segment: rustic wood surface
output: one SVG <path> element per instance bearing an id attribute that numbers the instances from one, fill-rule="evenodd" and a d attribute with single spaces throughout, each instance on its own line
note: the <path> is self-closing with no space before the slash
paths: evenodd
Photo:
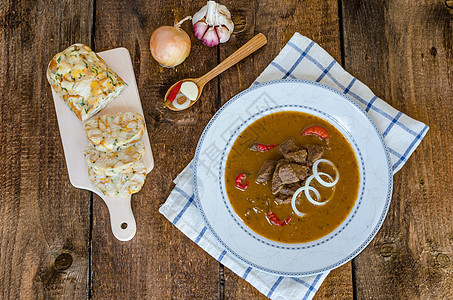
<path id="1" fill-rule="evenodd" d="M 57 298 L 63 295 L 68 298 L 85 298 L 88 290 L 87 280 L 89 257 L 90 213 L 90 192 L 74 189 L 69 182 L 64 156 L 51 96 L 44 70 L 55 53 L 76 40 L 90 44 L 91 35 L 92 4 L 88 1 L 75 1 L 62 7 L 39 1 L 12 1 L 0 2 L 0 88 L 1 92 L 0 109 L 1 142 L 0 179 L 1 183 L 0 204 L 0 298 L 5 299 L 30 299 L 43 297 Z"/>
<path id="2" fill-rule="evenodd" d="M 0 157 L 1 179 L 0 208 L 0 299 L 170 299 L 266 299 L 256 289 L 219 263 L 181 233 L 157 211 L 173 188 L 172 180 L 191 160 L 199 137 L 205 125 L 223 103 L 249 86 L 271 61 L 296 31 L 316 41 L 353 74 L 394 107 L 429 125 L 431 130 L 408 162 L 394 177 L 393 200 L 384 225 L 370 245 L 352 262 L 332 271 L 315 296 L 320 299 L 453 299 L 451 284 L 453 278 L 453 218 L 453 181 L 450 174 L 453 164 L 453 106 L 453 5 L 451 1 L 429 0 L 416 1 L 402 0 L 353 1 L 349 0 L 222 1 L 232 12 L 236 28 L 229 42 L 214 48 L 207 48 L 192 36 L 189 21 L 182 26 L 192 38 L 192 52 L 183 64 L 173 69 L 162 69 L 149 54 L 149 38 L 153 30 L 162 25 L 170 25 L 201 8 L 206 1 L 123 1 L 119 0 L 73 1 L 19 1 L 8 0 L 0 2 L 0 92 Z M 97 51 L 123 46 L 130 51 L 155 160 L 155 168 L 148 176 L 143 190 L 132 197 L 132 206 L 137 223 L 137 234 L 130 242 L 118 242 L 111 233 L 108 212 L 103 200 L 86 191 L 75 189 L 69 182 L 50 89 L 45 76 L 45 69 L 53 55 L 75 42 L 85 43 Z M 162 98 L 167 88 L 178 79 L 203 75 L 260 31 L 268 37 L 268 45 L 205 85 L 201 100 L 189 110 L 177 113 L 162 108 Z"/>
<path id="3" fill-rule="evenodd" d="M 453 11 L 446 6 L 444 1 L 429 0 L 419 1 L 343 1 L 343 15 L 345 67 L 366 84 L 379 96 L 398 109 L 430 126 L 430 131 L 409 161 L 394 177 L 394 190 L 391 206 L 383 226 L 374 240 L 353 262 L 355 292 L 358 299 L 383 298 L 416 299 L 453 299 L 453 269 L 451 261 L 453 257 L 453 196 L 453 180 L 451 174 L 453 163 L 453 101 Z"/>

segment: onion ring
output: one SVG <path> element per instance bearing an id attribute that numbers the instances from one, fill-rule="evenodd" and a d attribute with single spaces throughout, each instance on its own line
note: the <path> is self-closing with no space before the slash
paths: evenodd
<path id="1" fill-rule="evenodd" d="M 319 200 L 321 196 L 319 192 L 313 187 L 309 186 L 303 186 L 296 190 L 292 197 L 291 204 L 293 210 L 299 217 L 303 217 L 305 214 L 302 213 L 297 209 L 295 204 L 297 196 L 303 191 L 312 190 L 315 194 L 318 200 Z M 314 200 L 309 193 L 310 192 L 305 192 L 306 197 L 308 193 L 308 195 L 307 199 L 312 203 L 314 202 L 319 203 Z"/>
<path id="2" fill-rule="evenodd" d="M 185 109 L 190 105 L 191 101 L 191 100 L 187 98 L 183 95 L 182 94 L 178 94 L 172 103 L 173 107 L 180 110 Z M 179 104 L 178 102 L 178 98 L 180 98 L 182 97 L 186 98 L 186 100 L 183 104 Z"/>
<path id="3" fill-rule="evenodd" d="M 338 170 L 332 162 L 328 160 L 324 159 L 319 159 L 314 162 L 312 169 L 313 171 L 313 175 L 320 184 L 326 187 L 332 187 L 338 182 L 339 178 L 339 174 Z M 336 173 L 335 180 L 332 179 L 330 175 L 326 174 L 327 173 L 318 172 L 317 168 L 320 162 L 322 162 L 327 163 L 333 167 Z M 321 175 L 327 175 L 332 181 L 330 183 L 323 180 L 320 176 Z"/>
<path id="4" fill-rule="evenodd" d="M 339 174 L 338 170 L 334 164 L 330 161 L 325 159 L 319 159 L 315 161 L 312 167 L 313 174 L 308 177 L 305 181 L 304 186 L 300 187 L 293 195 L 291 201 L 291 205 L 294 212 L 297 216 L 302 217 L 305 215 L 297 209 L 295 204 L 297 196 L 303 191 L 307 199 L 311 204 L 319 206 L 326 204 L 331 198 L 323 202 L 319 202 L 321 196 L 318 190 L 310 185 L 311 181 L 315 178 L 323 187 L 331 187 L 335 186 L 339 179 Z M 318 171 L 317 167 L 322 162 L 326 163 L 332 166 L 336 172 L 335 181 L 332 176 L 326 173 Z M 316 195 L 317 201 L 312 198 L 309 191 L 313 191 Z M 330 183 L 322 179 L 321 176 L 327 177 L 330 181 Z"/>
<path id="5" fill-rule="evenodd" d="M 305 188 L 304 191 L 306 197 L 309 202 L 315 205 L 319 205 L 318 206 L 326 204 L 330 199 L 327 200 L 323 202 L 315 201 L 311 196 L 309 193 L 309 190 L 310 188 L 317 192 L 315 192 L 315 194 L 317 193 L 317 197 L 319 201 L 321 197 L 319 195 L 318 197 L 319 192 L 313 187 L 309 186 L 310 183 L 315 176 L 314 175 L 310 175 L 306 180 L 304 188 Z M 330 175 L 326 174 L 327 173 L 322 173 L 322 175 L 326 175 L 331 178 Z"/>

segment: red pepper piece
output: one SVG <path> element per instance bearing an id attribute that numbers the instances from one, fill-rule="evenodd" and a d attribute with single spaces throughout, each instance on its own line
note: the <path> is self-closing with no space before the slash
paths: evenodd
<path id="1" fill-rule="evenodd" d="M 286 225 L 287 224 L 291 221 L 291 217 L 289 217 L 284 221 L 282 222 L 282 226 Z"/>
<path id="2" fill-rule="evenodd" d="M 322 139 L 326 141 L 330 138 L 328 131 L 324 128 L 320 126 L 310 126 L 302 131 L 301 135 L 313 135 L 317 136 Z"/>
<path id="3" fill-rule="evenodd" d="M 176 97 L 180 89 L 183 82 L 184 81 L 180 81 L 170 92 L 167 98 L 167 102 L 168 100 L 171 104 L 173 101 Z"/>
<path id="4" fill-rule="evenodd" d="M 238 189 L 243 191 L 248 188 L 249 184 L 249 183 L 248 179 L 244 184 L 243 182 L 246 177 L 246 175 L 245 173 L 241 173 L 237 175 L 236 180 L 236 186 Z"/>
<path id="5" fill-rule="evenodd" d="M 274 212 L 271 211 L 266 214 L 266 215 L 269 221 L 274 225 L 280 226 L 284 226 L 288 224 L 291 220 L 291 217 L 287 218 L 286 220 L 282 221 L 278 218 Z"/>
<path id="6" fill-rule="evenodd" d="M 271 149 L 276 147 L 276 146 L 271 144 L 271 145 L 262 144 L 258 143 L 254 143 L 250 145 L 249 149 L 252 151 L 256 151 L 265 152 L 270 150 Z"/>

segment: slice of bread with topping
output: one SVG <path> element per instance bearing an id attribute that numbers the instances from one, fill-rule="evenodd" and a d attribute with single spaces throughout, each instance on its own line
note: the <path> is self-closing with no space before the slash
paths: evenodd
<path id="1" fill-rule="evenodd" d="M 47 79 L 54 90 L 65 102 L 80 120 L 84 122 L 93 116 L 118 96 L 128 85 L 94 52 L 88 46 L 81 44 L 74 44 L 63 51 L 55 55 L 48 65 L 47 74 Z"/>
<path id="2" fill-rule="evenodd" d="M 116 151 L 116 150 L 105 152 L 97 150 L 94 145 L 89 145 L 84 153 L 89 169 L 98 174 L 101 175 L 115 176 L 121 173 L 129 172 L 139 164 L 145 153 L 145 148 L 142 141 L 139 141 L 131 145 L 126 146 Z"/>
<path id="3" fill-rule="evenodd" d="M 113 197 L 126 197 L 141 190 L 145 180 L 147 171 L 143 163 L 139 163 L 137 166 L 133 167 L 130 172 L 121 173 L 114 176 L 102 175 L 97 174 L 91 169 L 89 169 L 89 177 L 91 182 L 105 195 Z"/>
<path id="4" fill-rule="evenodd" d="M 97 150 L 106 152 L 107 151 L 117 150 L 126 145 L 131 144 L 140 139 L 144 132 L 145 128 L 145 123 L 143 118 L 140 114 L 131 112 L 121 112 L 116 114 L 109 114 L 94 118 L 88 121 L 85 126 L 85 129 L 88 140 L 95 146 Z"/>

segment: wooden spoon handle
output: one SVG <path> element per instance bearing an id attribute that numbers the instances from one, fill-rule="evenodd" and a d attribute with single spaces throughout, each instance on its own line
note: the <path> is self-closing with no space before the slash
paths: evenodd
<path id="1" fill-rule="evenodd" d="M 203 76 L 198 79 L 199 86 L 203 86 L 212 79 L 224 71 L 237 63 L 266 44 L 267 40 L 265 36 L 261 33 L 260 33 L 254 37 L 227 58 L 214 68 Z"/>

